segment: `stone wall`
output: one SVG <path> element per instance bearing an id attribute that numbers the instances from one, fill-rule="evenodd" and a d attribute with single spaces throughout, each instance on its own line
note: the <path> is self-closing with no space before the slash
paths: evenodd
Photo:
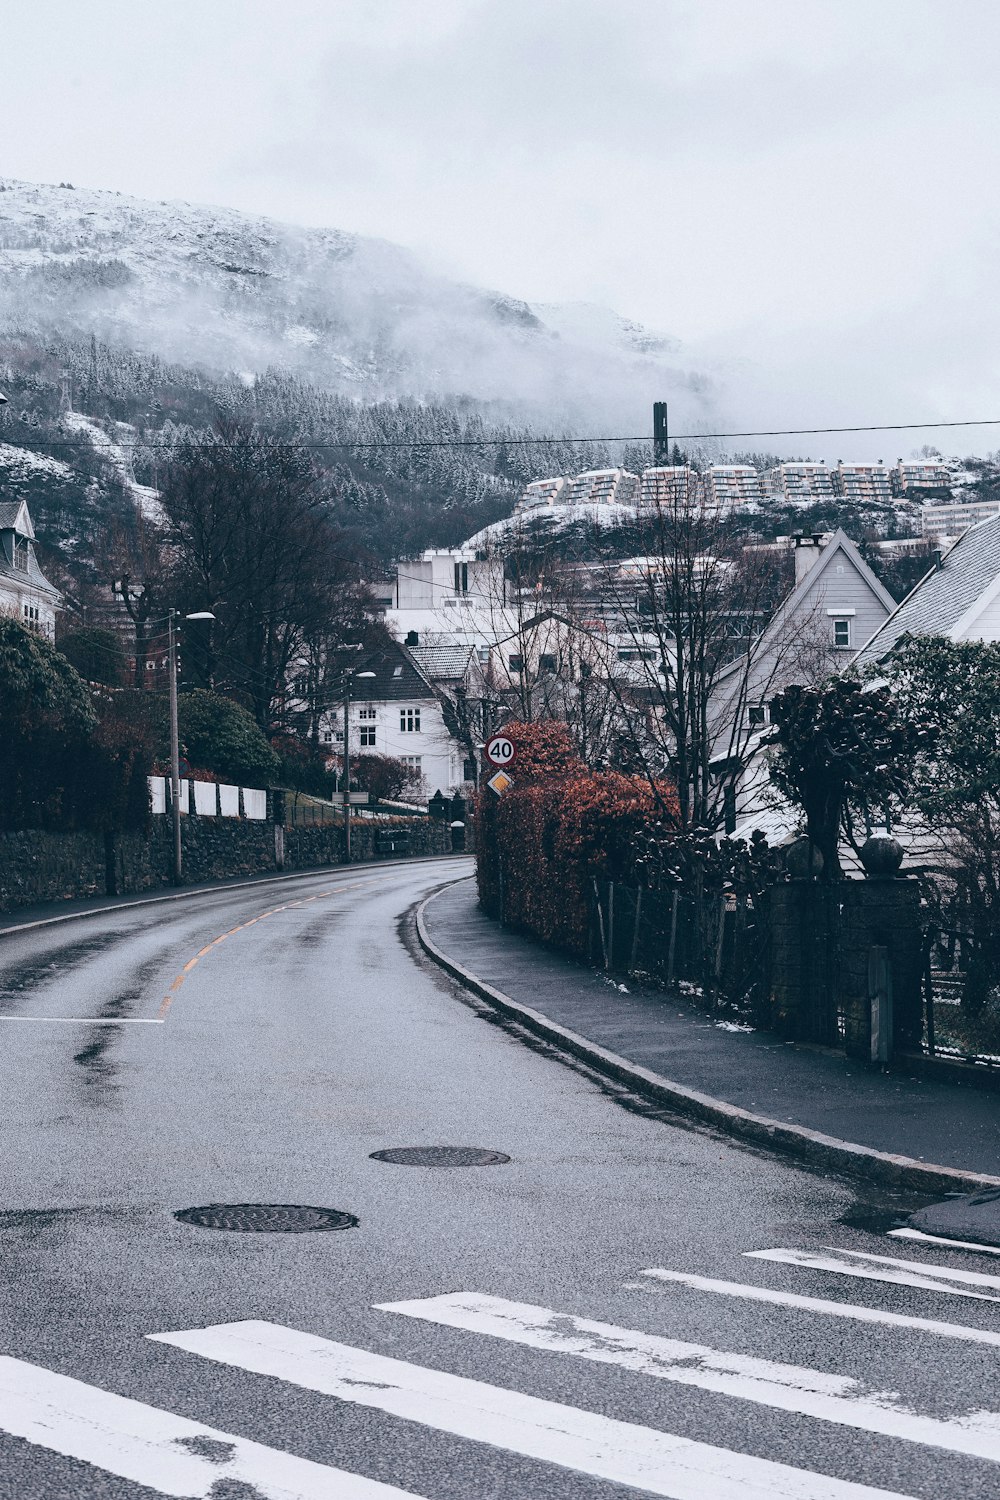
<path id="1" fill-rule="evenodd" d="M 63 834 L 38 831 L 0 832 L 0 910 L 7 911 L 40 902 L 100 895 L 105 893 L 106 867 L 104 841 L 101 835 L 83 832 Z"/>
<path id="2" fill-rule="evenodd" d="M 92 896 L 136 893 L 171 884 L 173 842 L 170 818 L 161 816 L 151 818 L 149 832 L 128 832 L 106 837 L 95 833 L 49 833 L 38 831 L 0 833 L 0 912 L 49 901 L 81 899 Z M 181 822 L 184 885 L 341 864 L 343 860 L 343 829 L 337 825 L 283 829 L 271 819 L 255 820 L 188 815 Z M 406 853 L 413 856 L 444 854 L 451 851 L 451 829 L 431 819 L 414 817 L 389 826 L 362 819 L 352 820 L 352 863 L 400 855 L 400 849 L 391 854 L 376 847 L 377 830 L 407 829 Z"/>

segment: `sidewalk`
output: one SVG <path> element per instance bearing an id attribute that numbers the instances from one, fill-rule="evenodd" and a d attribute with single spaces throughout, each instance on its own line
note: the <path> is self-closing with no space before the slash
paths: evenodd
<path id="1" fill-rule="evenodd" d="M 474 880 L 464 880 L 431 897 L 422 914 L 425 933 L 446 958 L 497 991 L 589 1042 L 685 1090 L 709 1096 L 721 1106 L 794 1127 L 784 1149 L 797 1149 L 793 1132 L 816 1132 L 842 1144 L 968 1174 L 981 1174 L 1000 1180 L 1000 1094 L 945 1082 L 873 1071 L 841 1055 L 786 1043 L 775 1037 L 715 1021 L 679 997 L 625 979 L 625 991 L 601 973 L 585 968 L 530 939 L 507 931 L 483 914 L 478 904 Z M 921 1182 L 922 1172 L 895 1171 L 889 1163 L 873 1162 L 871 1175 L 944 1190 L 974 1191 L 976 1183 Z M 780 1135 L 735 1121 L 735 1133 L 779 1143 Z M 848 1167 L 847 1153 L 827 1153 L 832 1165 Z M 822 1159 L 822 1150 L 799 1152 Z M 689 1110 L 712 1119 L 712 1111 Z M 864 1159 L 853 1165 L 864 1172 Z"/>

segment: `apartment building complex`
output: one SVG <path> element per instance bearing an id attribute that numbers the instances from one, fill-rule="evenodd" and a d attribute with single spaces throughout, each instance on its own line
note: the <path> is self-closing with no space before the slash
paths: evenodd
<path id="1" fill-rule="evenodd" d="M 920 505 L 920 529 L 922 537 L 958 537 L 969 528 L 1000 513 L 1000 500 L 994 501 L 980 501 L 952 504 Z"/>
<path id="2" fill-rule="evenodd" d="M 641 475 L 638 503 L 641 509 L 670 509 L 676 506 L 683 507 L 699 503 L 701 493 L 701 477 L 689 464 L 646 468 Z"/>
<path id="3" fill-rule="evenodd" d="M 845 463 L 841 459 L 832 475 L 834 493 L 843 498 L 861 503 L 868 502 L 888 502 L 892 497 L 890 473 L 880 460 L 877 464 L 867 463 Z"/>
<path id="4" fill-rule="evenodd" d="M 569 484 L 568 491 L 560 493 L 559 503 L 573 505 L 596 504 L 634 504 L 638 497 L 640 482 L 637 475 L 623 468 L 587 471 L 576 476 Z"/>
<path id="5" fill-rule="evenodd" d="M 954 481 L 952 473 L 943 461 L 904 461 L 900 458 L 890 473 L 893 495 L 914 500 L 930 499 L 933 494 L 944 498 L 950 495 Z"/>
<path id="6" fill-rule="evenodd" d="M 799 501 L 809 502 L 832 498 L 834 492 L 830 468 L 823 462 L 804 461 L 782 463 L 769 470 L 766 477 L 766 488 L 768 496 L 790 502 Z"/>
<path id="7" fill-rule="evenodd" d="M 764 493 L 760 474 L 753 466 L 716 464 L 709 467 L 703 475 L 705 505 L 722 511 L 732 510 L 747 504 L 757 504 L 763 497 Z"/>
<path id="8" fill-rule="evenodd" d="M 516 506 L 516 513 L 565 502 L 566 494 L 570 480 L 563 475 L 535 480 L 526 486 Z"/>

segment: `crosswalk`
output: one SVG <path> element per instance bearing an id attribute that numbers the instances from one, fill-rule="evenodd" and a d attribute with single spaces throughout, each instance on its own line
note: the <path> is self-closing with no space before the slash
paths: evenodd
<path id="1" fill-rule="evenodd" d="M 189 1388 L 196 1389 L 200 1362 L 261 1376 L 324 1399 L 373 1411 L 453 1438 L 671 1500 L 911 1500 L 899 1492 L 691 1438 L 259 1319 L 150 1333 L 148 1339 L 192 1357 Z M 476 1290 L 374 1304 L 378 1314 L 448 1329 L 474 1341 L 503 1341 L 538 1355 L 541 1382 L 552 1356 L 616 1369 L 737 1403 L 747 1413 L 760 1408 L 831 1427 L 851 1429 L 901 1445 L 1000 1464 L 1000 1410 L 974 1410 L 947 1416 L 926 1412 L 897 1392 L 871 1388 L 859 1374 L 841 1374 L 620 1326 Z M 13 1357 L 0 1356 L 0 1433 L 163 1495 L 209 1500 L 224 1495 L 252 1495 L 260 1500 L 400 1500 L 417 1492 L 257 1442 Z M 815 1250 L 777 1246 L 746 1252 L 751 1264 L 842 1284 L 847 1280 L 991 1303 L 1000 1300 L 1000 1277 L 901 1257 L 824 1247 Z M 910 1333 L 1000 1346 L 1000 1332 L 747 1282 L 727 1282 L 665 1267 L 650 1267 L 634 1285 L 680 1289 L 828 1317 L 882 1324 Z"/>

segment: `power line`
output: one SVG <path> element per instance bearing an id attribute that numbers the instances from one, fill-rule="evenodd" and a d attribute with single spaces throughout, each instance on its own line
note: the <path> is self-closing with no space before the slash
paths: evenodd
<path id="1" fill-rule="evenodd" d="M 652 443 L 649 433 L 643 435 L 532 437 L 528 438 L 488 437 L 453 439 L 320 440 L 277 439 L 280 446 L 310 450 L 380 450 L 482 447 L 533 447 L 594 444 Z M 676 433 L 671 435 L 671 442 L 741 438 L 935 430 L 1000 426 L 999 418 L 840 426 L 820 426 L 808 428 Z M 171 443 L 109 440 L 113 447 L 120 450 L 175 451 L 186 446 L 224 447 L 224 443 L 211 439 L 183 438 Z M 93 444 L 89 437 L 83 435 L 70 439 L 38 439 L 47 447 L 72 447 Z"/>

